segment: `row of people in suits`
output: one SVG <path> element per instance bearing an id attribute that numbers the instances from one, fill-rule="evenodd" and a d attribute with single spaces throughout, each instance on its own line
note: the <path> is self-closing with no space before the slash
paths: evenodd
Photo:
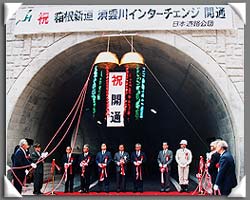
<path id="1" fill-rule="evenodd" d="M 127 166 L 129 162 L 132 163 L 132 174 L 133 180 L 134 192 L 143 192 L 144 169 L 144 165 L 147 159 L 146 155 L 141 149 L 141 144 L 137 143 L 135 146 L 135 151 L 131 153 L 131 157 L 125 150 L 123 144 L 120 144 L 119 147 L 118 152 L 116 152 L 113 159 L 111 153 L 107 149 L 106 143 L 101 145 L 101 151 L 97 153 L 95 158 L 89 151 L 89 145 L 85 144 L 83 147 L 83 153 L 79 157 L 77 161 L 73 156 L 71 147 L 66 147 L 66 153 L 63 157 L 63 161 L 67 174 L 68 179 L 66 181 L 65 188 L 65 192 L 73 192 L 74 176 L 73 172 L 75 165 L 81 168 L 81 188 L 80 192 L 89 192 L 90 180 L 90 172 L 91 172 L 93 163 L 96 163 L 98 170 L 98 174 L 99 182 L 98 180 L 99 191 L 109 192 L 109 180 L 110 176 L 109 171 L 111 161 L 115 162 L 116 184 L 117 192 L 125 192 L 126 188 Z M 158 164 L 161 177 L 160 182 L 161 187 L 160 192 L 166 191 L 166 192 L 170 191 L 170 178 L 171 164 L 173 160 L 173 152 L 168 147 L 167 142 L 163 142 L 162 147 L 163 148 L 159 153 L 157 159 Z M 178 164 L 179 180 L 182 189 L 187 191 L 188 181 L 189 165 L 192 159 L 192 154 L 190 150 L 186 148 L 187 143 L 186 140 L 181 140 L 181 148 L 176 152 L 176 156 L 175 158 Z"/>
<path id="2" fill-rule="evenodd" d="M 63 157 L 64 168 L 66 173 L 65 192 L 68 192 L 68 187 L 72 193 L 73 192 L 74 170 L 77 166 L 81 169 L 81 192 L 88 192 L 90 184 L 90 176 L 93 164 L 95 163 L 98 167 L 99 183 L 98 181 L 99 191 L 109 192 L 109 167 L 111 162 L 114 161 L 116 165 L 116 181 L 117 191 L 126 191 L 126 185 L 127 165 L 130 161 L 133 167 L 132 168 L 134 187 L 134 192 L 143 192 L 143 180 L 144 164 L 147 159 L 145 153 L 141 149 L 141 144 L 135 144 L 135 151 L 131 153 L 131 158 L 129 155 L 124 149 L 124 145 L 119 145 L 119 151 L 115 153 L 113 160 L 111 154 L 107 149 L 106 143 L 101 145 L 101 151 L 97 153 L 96 158 L 89 152 L 89 145 L 83 145 L 83 152 L 77 160 L 73 155 L 71 147 L 66 147 L 66 153 Z M 210 164 L 208 167 L 208 171 L 212 178 L 213 187 L 214 191 L 220 190 L 222 195 L 228 195 L 237 184 L 234 160 L 228 149 L 228 144 L 222 140 L 220 141 L 211 142 L 211 152 L 209 156 Z M 36 164 L 38 160 L 46 158 L 47 154 L 46 152 L 41 153 L 41 148 L 40 144 L 34 144 L 34 151 L 31 156 L 27 156 L 27 150 L 29 146 L 26 140 L 22 139 L 19 144 L 19 146 L 12 158 L 13 160 L 13 167 L 20 167 L 30 165 L 34 170 L 34 194 L 42 194 L 41 191 L 43 180 L 43 161 Z M 180 145 L 180 149 L 177 150 L 175 157 L 178 167 L 179 183 L 184 191 L 187 191 L 188 181 L 189 165 L 192 160 L 192 154 L 190 150 L 186 148 L 187 144 L 187 140 L 181 140 Z M 171 169 L 171 165 L 173 158 L 173 152 L 168 149 L 168 144 L 164 141 L 162 145 L 163 149 L 159 153 L 157 159 L 159 166 L 161 177 L 161 191 L 170 191 L 170 186 L 169 177 Z M 14 169 L 14 185 L 19 192 L 22 193 L 22 185 L 25 177 L 28 173 L 27 169 L 23 168 L 21 169 Z"/>
<path id="3" fill-rule="evenodd" d="M 234 159 L 228 150 L 228 144 L 224 140 L 211 142 L 210 164 L 208 167 L 208 171 L 212 178 L 213 188 L 215 192 L 219 190 L 222 195 L 229 195 L 233 189 L 237 184 Z M 132 168 L 134 188 L 134 192 L 143 192 L 143 168 L 146 161 L 146 155 L 141 149 L 141 144 L 135 144 L 135 151 L 131 153 L 131 158 L 128 153 L 124 151 L 124 145 L 119 145 L 119 151 L 115 153 L 113 161 L 116 163 L 116 183 L 117 191 L 126 191 L 126 180 L 127 166 L 128 162 L 132 162 Z M 78 164 L 86 170 L 86 177 L 83 172 L 81 175 L 81 192 L 89 192 L 89 187 L 90 169 L 88 166 L 86 159 L 91 158 L 89 161 L 98 165 L 99 179 L 98 186 L 99 184 L 99 191 L 102 191 L 104 186 L 104 191 L 109 192 L 109 166 L 112 160 L 111 153 L 107 149 L 106 144 L 101 144 L 101 151 L 97 154 L 96 158 L 92 158 L 93 156 L 88 157 L 89 153 L 89 146 L 84 144 L 83 153 L 80 157 Z M 180 147 L 176 152 L 175 159 L 178 165 L 178 169 L 179 183 L 181 187 L 181 191 L 188 191 L 189 179 L 189 166 L 192 160 L 192 153 L 187 147 L 187 140 L 181 140 Z M 157 159 L 159 166 L 161 177 L 161 192 L 166 191 L 166 192 L 170 191 L 170 180 L 171 164 L 173 160 L 173 152 L 169 150 L 167 142 L 163 142 L 162 147 L 163 148 L 159 153 Z"/>
<path id="4" fill-rule="evenodd" d="M 89 192 L 91 166 L 94 162 L 98 165 L 99 181 L 99 191 L 109 191 L 109 166 L 112 160 L 116 163 L 116 179 L 117 191 L 126 191 L 126 186 L 127 164 L 132 161 L 133 165 L 134 192 L 143 192 L 143 182 L 144 164 L 147 159 L 145 153 L 141 149 L 141 144 L 135 144 L 135 150 L 130 156 L 124 149 L 124 145 L 119 145 L 119 151 L 114 156 L 113 160 L 111 154 L 107 149 L 106 143 L 101 145 L 101 151 L 94 157 L 89 151 L 89 146 L 84 144 L 83 151 L 78 160 L 73 157 L 71 147 L 66 147 L 66 153 L 63 157 L 64 168 L 66 173 L 65 184 L 65 192 L 73 192 L 74 174 L 75 165 L 81 168 L 81 192 Z M 43 183 L 43 165 L 44 161 L 37 163 L 37 161 L 46 159 L 47 152 L 41 152 L 41 145 L 37 143 L 38 144 L 33 145 L 34 151 L 31 156 L 27 156 L 27 151 L 29 146 L 26 140 L 22 139 L 19 144 L 19 146 L 12 157 L 13 161 L 13 167 L 22 167 L 30 164 L 34 172 L 34 189 L 33 193 L 37 195 L 42 194 L 41 190 Z M 159 152 L 158 159 L 157 159 L 160 168 L 169 168 L 164 173 L 165 184 L 162 184 L 162 190 L 166 185 L 166 191 L 169 191 L 169 177 L 170 167 L 173 157 L 172 151 L 167 149 L 167 143 L 163 143 L 163 150 Z M 16 176 L 14 176 L 14 185 L 20 194 L 22 193 L 22 188 L 25 177 L 29 172 L 28 168 L 23 168 L 19 169 L 15 169 L 14 172 Z"/>
<path id="5" fill-rule="evenodd" d="M 98 183 L 99 191 L 109 192 L 110 172 L 109 168 L 112 161 L 114 161 L 116 165 L 116 179 L 117 191 L 126 191 L 126 184 L 127 166 L 128 162 L 132 162 L 134 167 L 133 166 L 134 182 L 134 191 L 143 192 L 143 171 L 144 164 L 147 159 L 145 153 L 141 149 L 141 144 L 136 144 L 135 147 L 136 151 L 129 156 L 128 152 L 124 151 L 124 144 L 119 145 L 119 150 L 114 156 L 114 160 L 112 157 L 111 152 L 107 151 L 107 146 L 103 143 L 101 146 L 101 151 L 96 154 L 95 158 L 89 151 L 89 145 L 85 144 L 83 147 L 83 153 L 79 157 L 77 161 L 72 154 L 72 150 L 70 146 L 66 148 L 66 153 L 63 157 L 63 161 L 66 172 L 68 177 L 65 183 L 65 188 L 64 192 L 73 192 L 74 176 L 74 167 L 80 167 L 81 169 L 80 176 L 81 174 L 81 183 L 80 192 L 89 192 L 91 170 L 93 170 L 92 165 L 96 163 L 98 170 Z"/>

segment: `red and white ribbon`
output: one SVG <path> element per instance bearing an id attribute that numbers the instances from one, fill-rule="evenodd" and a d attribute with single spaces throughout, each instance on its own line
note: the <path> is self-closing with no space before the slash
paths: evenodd
<path id="1" fill-rule="evenodd" d="M 143 160 L 143 156 L 141 156 L 141 160 L 139 162 L 136 157 L 136 180 L 142 180 L 142 169 L 141 164 Z"/>
<path id="2" fill-rule="evenodd" d="M 161 178 L 161 183 L 164 184 L 164 172 L 168 173 L 168 166 L 164 167 L 163 163 L 161 168 L 160 166 Z M 166 155 L 166 160 L 168 163 L 169 159 L 169 155 Z"/>
<path id="3" fill-rule="evenodd" d="M 65 177 L 65 179 L 64 179 L 66 183 L 67 179 L 67 170 L 69 166 L 68 163 L 65 163 L 64 165 L 65 173 L 64 171 Z"/>
<path id="4" fill-rule="evenodd" d="M 51 170 L 51 174 L 53 174 L 55 169 L 55 166 L 57 170 L 60 171 L 60 167 L 55 163 L 55 159 L 52 160 Z"/>
<path id="5" fill-rule="evenodd" d="M 121 159 L 120 162 L 120 172 L 121 170 L 120 174 L 123 176 L 125 176 L 125 163 L 124 159 Z"/>
<path id="6" fill-rule="evenodd" d="M 165 170 L 168 170 L 166 168 L 162 166 L 161 168 L 160 166 L 161 178 L 161 183 L 164 184 L 164 174 Z"/>
<path id="7" fill-rule="evenodd" d="M 72 164 L 73 162 L 73 158 L 71 158 L 73 157 L 69 158 L 69 162 L 64 164 L 65 174 L 65 183 L 67 180 L 67 172 L 68 168 L 70 168 L 69 171 L 70 169 L 70 174 L 73 174 Z"/>
<path id="8" fill-rule="evenodd" d="M 64 170 L 65 176 L 64 181 L 66 182 L 68 178 L 68 172 L 67 174 L 68 169 L 71 165 L 71 163 L 64 163 Z"/>
<path id="9" fill-rule="evenodd" d="M 86 161 L 86 159 L 81 162 L 82 166 L 82 171 L 81 176 L 84 177 L 86 167 L 90 161 L 90 155 L 87 159 Z"/>
<path id="10" fill-rule="evenodd" d="M 199 173 L 202 174 L 204 170 L 204 160 L 202 156 L 200 156 L 199 167 Z"/>
<path id="11" fill-rule="evenodd" d="M 108 159 L 108 157 L 105 157 L 104 164 L 101 163 L 101 169 L 102 167 L 101 173 L 99 179 L 100 181 L 104 181 L 105 176 L 107 178 L 108 177 L 106 168 Z"/>

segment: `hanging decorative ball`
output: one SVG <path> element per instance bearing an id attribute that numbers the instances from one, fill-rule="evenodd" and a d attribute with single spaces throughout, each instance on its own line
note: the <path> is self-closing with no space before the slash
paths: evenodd
<path id="1" fill-rule="evenodd" d="M 139 66 L 141 65 L 145 65 L 143 56 L 139 53 L 135 52 L 129 52 L 125 54 L 124 54 L 121 59 L 120 65 L 124 65 L 129 67 L 130 68 L 136 68 L 139 64 Z"/>
<path id="2" fill-rule="evenodd" d="M 112 69 L 117 65 L 119 65 L 119 60 L 116 54 L 115 54 L 111 52 L 107 51 L 105 52 L 100 52 L 97 56 L 94 62 L 94 65 L 96 65 L 100 68 L 106 69 L 108 66 L 108 69 Z"/>

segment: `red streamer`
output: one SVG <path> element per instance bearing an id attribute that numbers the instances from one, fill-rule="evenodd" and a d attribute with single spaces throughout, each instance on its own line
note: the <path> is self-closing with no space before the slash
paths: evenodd
<path id="1" fill-rule="evenodd" d="M 109 69 L 107 64 L 106 67 L 106 116 L 109 116 Z"/>

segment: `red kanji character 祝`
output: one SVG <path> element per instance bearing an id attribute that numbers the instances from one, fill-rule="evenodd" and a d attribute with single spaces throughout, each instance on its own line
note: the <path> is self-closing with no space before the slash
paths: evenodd
<path id="1" fill-rule="evenodd" d="M 122 76 L 120 75 L 113 75 L 112 78 L 113 86 L 121 86 L 122 84 Z"/>
<path id="2" fill-rule="evenodd" d="M 47 12 L 40 12 L 39 18 L 37 19 L 39 22 L 39 24 L 48 24 L 49 20 L 48 22 L 49 17 L 49 13 Z"/>

